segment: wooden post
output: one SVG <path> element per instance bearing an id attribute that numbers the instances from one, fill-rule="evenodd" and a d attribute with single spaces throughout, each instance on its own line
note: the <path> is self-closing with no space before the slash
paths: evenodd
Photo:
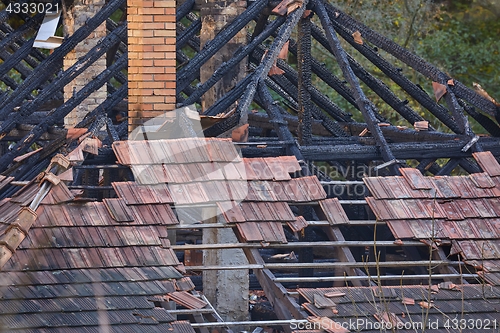
<path id="1" fill-rule="evenodd" d="M 205 0 L 200 1 L 202 26 L 200 36 L 201 49 L 223 29 L 225 25 L 230 23 L 246 10 L 246 1 L 230 0 Z M 227 43 L 210 59 L 201 67 L 200 74 L 200 79 L 202 83 L 208 80 L 216 70 L 225 62 L 229 61 L 239 47 L 247 43 L 246 29 L 242 29 Z M 230 90 L 240 81 L 246 76 L 246 57 L 231 71 L 222 77 L 222 79 L 204 94 L 202 100 L 202 109 L 206 110 Z M 246 113 L 243 113 L 240 122 L 240 126 L 248 122 Z"/>
<path id="2" fill-rule="evenodd" d="M 85 25 L 87 20 L 97 14 L 105 4 L 105 0 L 92 0 L 88 1 L 82 0 L 75 0 L 71 6 L 65 8 L 64 19 L 64 33 L 67 37 L 73 35 L 76 30 Z M 102 87 L 91 94 L 68 114 L 64 119 L 64 123 L 66 127 L 73 127 L 80 122 L 84 118 L 86 114 L 92 111 L 107 98 L 107 93 L 106 84 Z M 84 41 L 80 43 L 70 52 L 65 57 L 63 63 L 64 69 L 71 67 L 79 58 L 87 54 L 89 50 L 97 44 L 106 34 L 106 23 L 101 23 Z M 104 54 L 100 59 L 96 61 L 83 73 L 78 76 L 69 84 L 64 87 L 64 99 L 67 100 L 106 69 L 106 57 Z"/>

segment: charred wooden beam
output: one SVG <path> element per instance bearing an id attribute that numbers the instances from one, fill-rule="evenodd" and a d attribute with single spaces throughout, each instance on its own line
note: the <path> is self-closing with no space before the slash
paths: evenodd
<path id="1" fill-rule="evenodd" d="M 327 14 L 322 0 L 315 0 L 314 5 L 315 11 L 319 17 L 326 34 L 330 46 L 345 77 L 349 81 L 355 97 L 366 122 L 380 149 L 383 159 L 387 162 L 395 159 L 395 158 L 384 137 L 379 126 L 378 126 L 374 108 L 364 94 L 355 75 L 349 63 L 345 52 L 342 47 L 328 15 Z M 391 166 L 393 173 L 399 174 L 397 163 Z"/>
<path id="2" fill-rule="evenodd" d="M 418 143 L 414 142 L 410 143 L 398 143 L 388 144 L 396 159 L 414 159 L 416 155 L 423 159 L 454 158 L 466 158 L 471 156 L 471 152 L 463 152 L 462 149 L 467 143 L 466 139 L 449 141 L 434 143 Z M 377 160 L 381 160 L 381 153 L 376 146 L 369 146 L 352 144 L 348 146 L 341 145 L 335 146 L 322 146 L 318 147 L 308 146 L 301 147 L 301 151 L 304 157 L 309 160 L 319 161 L 332 160 L 358 160 L 362 161 Z M 485 151 L 489 150 L 496 156 L 500 156 L 500 140 L 488 138 L 481 138 L 479 141 Z"/>
<path id="3" fill-rule="evenodd" d="M 178 22 L 188 14 L 193 8 L 195 4 L 195 0 L 185 0 L 181 5 L 177 7 L 176 12 L 176 21 Z"/>
<path id="4" fill-rule="evenodd" d="M 474 160 L 472 162 L 470 159 L 466 158 L 461 158 L 463 159 L 460 159 L 459 165 L 466 171 L 470 174 L 475 173 L 479 173 L 483 171 L 481 169 Z"/>
<path id="5" fill-rule="evenodd" d="M 466 112 L 475 120 L 487 131 L 493 136 L 500 137 L 500 126 L 487 116 L 481 113 L 477 112 L 473 106 L 469 105 L 464 101 L 458 98 L 459 105 L 463 107 Z"/>
<path id="6" fill-rule="evenodd" d="M 177 38 L 176 39 L 176 48 L 180 49 L 184 47 L 188 42 L 191 39 L 200 31 L 202 24 L 201 19 L 197 19 L 196 21 L 192 23 L 189 27 L 183 30 L 183 31 L 179 29 L 179 27 L 183 28 L 185 26 L 181 23 L 177 23 L 177 27 L 178 27 L 177 31 L 182 31 L 182 33 L 178 34 Z"/>
<path id="7" fill-rule="evenodd" d="M 312 138 L 312 132 L 311 95 L 308 88 L 312 86 L 311 75 L 311 22 L 310 17 L 300 19 L 298 26 L 298 53 L 297 57 L 298 67 L 298 112 L 298 128 L 297 130 L 300 145 L 307 145 L 311 144 Z"/>
<path id="8" fill-rule="evenodd" d="M 11 77 L 6 74 L 0 80 L 5 83 L 8 87 L 10 87 L 12 91 L 14 91 L 16 90 L 18 86 L 16 81 Z M 28 98 L 33 99 L 36 97 L 34 96 L 30 93 L 28 97 Z M 9 93 L 6 92 L 4 95 L 5 99 L 9 96 Z"/>
<path id="9" fill-rule="evenodd" d="M 288 125 L 280 111 L 273 101 L 273 100 L 264 81 L 261 79 L 257 88 L 258 92 L 259 99 L 262 101 L 264 109 L 265 109 L 270 119 L 269 122 L 273 127 L 278 134 L 278 139 L 285 141 L 294 141 L 294 138 L 289 129 Z M 291 153 L 296 156 L 298 160 L 302 160 L 303 158 L 296 144 L 288 147 Z"/>
<path id="10" fill-rule="evenodd" d="M 378 47 L 386 51 L 409 66 L 436 82 L 446 82 L 451 79 L 448 75 L 396 43 L 356 21 L 336 7 L 327 3 L 325 5 L 330 17 L 335 18 L 336 23 L 348 29 L 352 32 L 359 31 L 364 38 Z M 455 85 L 449 88 L 455 93 L 457 97 L 462 98 L 466 100 L 473 105 L 493 116 L 499 115 L 499 107 L 494 104 L 489 100 L 478 94 L 455 79 Z"/>
<path id="11" fill-rule="evenodd" d="M 25 124 L 19 124 L 14 129 L 9 132 L 7 136 L 2 139 L 2 141 L 18 141 L 30 133 L 30 131 L 34 128 L 36 124 L 35 125 Z M 42 135 L 37 139 L 40 141 L 51 141 L 58 138 L 62 135 L 66 135 L 66 130 L 56 127 L 50 127 L 47 132 Z"/>
<path id="12" fill-rule="evenodd" d="M 187 65 L 180 69 L 177 75 L 177 95 L 188 85 L 193 81 L 203 64 L 207 61 L 219 50 L 221 46 L 228 42 L 232 38 L 249 22 L 260 13 L 261 10 L 267 5 L 267 1 L 257 1 L 251 4 L 246 11 L 239 17 L 232 22 L 212 40 L 206 44 L 202 50 L 195 56 L 191 60 Z"/>
<path id="13" fill-rule="evenodd" d="M 270 118 L 266 115 L 261 113 L 249 113 L 248 117 L 250 125 L 258 128 L 267 129 L 274 129 L 274 125 L 270 122 Z M 322 121 L 318 120 L 312 120 L 312 131 L 313 135 L 327 136 L 332 134 L 322 126 Z M 288 123 L 288 128 L 291 133 L 296 133 L 298 126 L 298 118 L 291 115 L 282 115 L 283 120 Z M 272 102 L 275 107 L 280 108 L 276 103 Z M 259 98 L 261 98 L 259 92 Z"/>
<path id="14" fill-rule="evenodd" d="M 365 44 L 362 45 L 355 42 L 351 34 L 352 32 L 347 31 L 344 26 L 340 26 L 336 20 L 332 20 L 335 30 L 358 51 L 381 70 L 386 75 L 435 116 L 449 128 L 456 133 L 460 132 L 459 128 L 452 118 L 444 107 L 437 103 L 421 88 L 402 75 L 398 69 L 380 56 L 376 51 Z M 315 38 L 318 37 L 318 40 L 321 44 L 321 38 L 315 34 Z"/>
<path id="15" fill-rule="evenodd" d="M 199 99 L 207 91 L 212 87 L 225 75 L 241 61 L 247 56 L 263 41 L 267 38 L 280 26 L 284 23 L 285 19 L 284 17 L 279 17 L 266 27 L 262 33 L 257 36 L 247 45 L 239 49 L 231 59 L 220 66 L 213 74 L 210 78 L 197 87 L 197 89 L 182 103 L 185 105 L 190 105 Z"/>
<path id="16" fill-rule="evenodd" d="M 4 49 L 0 49 L 0 57 L 3 61 L 0 67 L 0 77 L 6 74 L 13 68 L 20 73 L 23 79 L 24 79 L 30 75 L 31 71 L 23 64 L 21 62 L 29 53 L 32 48 L 34 41 L 34 37 L 23 44 L 21 48 L 20 48 L 12 54 L 11 54 Z"/>
<path id="17" fill-rule="evenodd" d="M 10 113 L 16 106 L 20 105 L 25 98 L 29 95 L 31 91 L 35 89 L 49 77 L 55 73 L 60 68 L 56 66 L 66 54 L 70 52 L 74 47 L 91 33 L 115 11 L 123 4 L 125 0 L 114 0 L 105 5 L 99 13 L 90 19 L 68 39 L 41 63 L 21 85 L 7 99 L 0 104 L 0 119 Z"/>
<path id="18" fill-rule="evenodd" d="M 353 97 L 351 89 L 344 84 L 344 82 L 330 72 L 326 67 L 324 63 L 321 63 L 312 56 L 311 62 L 311 66 L 312 72 L 333 89 L 338 93 L 352 105 L 356 108 L 359 109 L 354 97 Z M 297 57 L 297 43 L 291 39 L 289 46 L 289 51 Z M 313 32 L 315 26 L 313 23 L 311 32 Z"/>
<path id="19" fill-rule="evenodd" d="M 44 17 L 44 13 L 38 13 L 27 21 L 21 26 L 10 33 L 4 38 L 0 42 L 0 49 L 4 49 L 13 43 L 21 40 L 24 41 L 23 36 L 32 29 L 33 29 L 41 23 Z"/>
<path id="20" fill-rule="evenodd" d="M 418 131 L 411 129 L 403 129 L 393 126 L 380 126 L 382 132 L 386 138 L 394 142 L 418 142 L 431 141 L 435 142 L 451 140 L 467 140 L 465 136 L 461 135 L 441 133 L 442 132 L 426 131 Z M 342 124 L 347 132 L 353 135 L 359 135 L 363 130 L 367 129 L 367 124 L 354 122 L 352 123 L 346 123 Z"/>
<path id="21" fill-rule="evenodd" d="M 459 158 L 451 158 L 441 169 L 441 170 L 434 175 L 439 176 L 441 176 L 450 175 L 453 170 L 459 165 L 461 159 Z"/>
<path id="22" fill-rule="evenodd" d="M 95 122 L 98 117 L 99 116 L 109 112 L 113 108 L 126 98 L 128 95 L 128 84 L 124 84 L 112 94 L 107 97 L 101 104 L 92 111 L 86 115 L 82 121 L 75 126 L 77 128 L 81 128 L 88 127 Z M 121 138 L 126 137 L 118 131 L 112 129 L 112 135 L 116 135 Z M 111 120 L 108 116 L 105 119 L 106 124 L 108 123 L 108 119 Z M 124 123 L 128 123 L 125 120 Z M 108 132 L 109 135 L 109 129 Z"/>
<path id="23" fill-rule="evenodd" d="M 11 15 L 12 14 L 5 9 L 0 12 L 0 24 L 6 22 L 7 20 Z M 21 4 L 28 2 L 25 0 L 20 0 L 16 2 L 18 3 Z"/>
<path id="24" fill-rule="evenodd" d="M 60 107 L 51 113 L 44 122 L 38 125 L 21 141 L 16 144 L 10 152 L 0 157 L 0 169 L 1 171 L 5 170 L 15 157 L 25 152 L 33 143 L 41 135 L 51 126 L 60 119 L 68 114 L 77 105 L 86 98 L 93 92 L 98 89 L 108 81 L 113 76 L 115 71 L 121 70 L 127 66 L 127 54 L 124 54 L 110 67 L 101 73 L 74 95 Z"/>
<path id="25" fill-rule="evenodd" d="M 342 137 L 347 135 L 338 123 L 333 121 L 331 117 L 335 119 L 339 119 L 337 114 L 331 114 L 327 112 L 328 115 L 320 109 L 314 104 L 311 104 L 311 111 L 314 118 L 322 121 L 324 127 L 334 136 Z M 271 77 L 272 81 L 278 84 L 294 101 L 293 107 L 298 111 L 298 105 L 296 101 L 298 98 L 298 90 L 297 86 L 290 82 L 285 76 L 281 75 L 276 75 Z"/>
<path id="26" fill-rule="evenodd" d="M 40 93 L 31 103 L 26 103 L 16 112 L 16 116 L 4 121 L 0 127 L 0 139 L 9 131 L 22 119 L 28 116 L 35 111 L 44 103 L 56 92 L 63 88 L 67 84 L 80 74 L 94 62 L 98 59 L 112 46 L 117 43 L 120 38 L 120 35 L 126 33 L 126 25 L 122 25 L 122 26 L 114 30 L 111 34 L 107 36 L 98 44 L 66 71 L 54 82 Z M 9 106 L 6 106 L 1 112 L 0 118 L 6 111 L 10 113 Z"/>
<path id="27" fill-rule="evenodd" d="M 347 113 L 336 105 L 326 96 L 311 84 L 306 87 L 304 87 L 310 95 L 313 102 L 319 107 L 327 112 L 330 116 L 339 121 L 345 121 L 343 122 L 351 121 L 351 114 Z M 286 84 L 283 80 L 283 76 L 278 75 L 274 76 L 270 77 L 277 82 L 281 82 L 281 86 L 287 93 L 294 92 L 291 94 L 297 102 L 299 98 L 298 86 L 299 74 L 289 65 L 281 59 L 278 59 L 277 63 L 279 68 L 284 71 L 284 76 L 291 84 Z M 252 60 L 255 62 L 260 59 L 264 52 L 263 47 L 258 47 L 253 54 Z M 315 108 L 320 111 L 315 105 L 309 104 L 313 109 Z M 297 112 L 298 110 L 298 103 L 297 105 Z"/>

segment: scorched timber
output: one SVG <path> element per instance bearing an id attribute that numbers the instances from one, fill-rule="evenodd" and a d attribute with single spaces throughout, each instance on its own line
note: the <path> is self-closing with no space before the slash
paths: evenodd
<path id="1" fill-rule="evenodd" d="M 396 159 L 413 159 L 417 156 L 422 159 L 455 158 L 465 158 L 471 156 L 471 152 L 462 152 L 462 148 L 469 142 L 462 140 L 458 141 L 451 141 L 436 143 L 396 143 L 388 145 Z M 381 160 L 382 157 L 377 147 L 373 146 L 353 145 L 343 146 L 301 147 L 301 151 L 305 159 L 314 161 L 337 160 L 356 160 L 360 161 L 375 160 Z M 495 155 L 500 154 L 500 140 L 494 140 L 480 139 L 482 148 L 486 151 L 490 151 Z"/>

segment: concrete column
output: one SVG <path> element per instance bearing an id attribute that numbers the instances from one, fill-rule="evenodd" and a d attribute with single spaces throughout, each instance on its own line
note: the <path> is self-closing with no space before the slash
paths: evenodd
<path id="1" fill-rule="evenodd" d="M 129 133 L 136 127 L 150 119 L 164 115 L 166 111 L 171 111 L 175 109 L 176 95 L 175 89 L 176 85 L 176 28 L 175 24 L 176 0 L 127 0 L 128 39 L 128 75 L 129 109 L 128 115 L 129 119 Z"/>
<path id="2" fill-rule="evenodd" d="M 200 34 L 200 43 L 202 47 L 219 33 L 226 24 L 230 23 L 242 13 L 246 10 L 246 1 L 230 0 L 198 0 L 201 9 L 200 13 L 202 22 L 202 26 Z M 203 111 L 207 109 L 219 98 L 230 90 L 242 79 L 247 75 L 247 61 L 246 58 L 227 74 L 211 89 L 205 93 L 202 99 L 202 105 Z M 227 43 L 206 63 L 202 67 L 200 73 L 200 79 L 202 83 L 208 80 L 217 68 L 223 63 L 231 59 L 238 48 L 247 43 L 246 29 L 243 29 Z M 240 125 L 247 123 L 247 115 L 245 114 L 240 121 Z"/>
<path id="3" fill-rule="evenodd" d="M 77 30 L 84 25 L 88 19 L 96 15 L 105 3 L 105 0 L 75 0 L 71 6 L 67 8 L 66 14 L 64 18 L 64 31 L 66 36 L 71 35 Z M 93 93 L 64 118 L 65 127 L 73 127 L 84 118 L 86 114 L 92 111 L 107 98 L 107 94 L 106 84 Z M 95 77 L 106 69 L 106 57 L 105 54 L 69 84 L 64 87 L 64 95 L 65 101 L 69 99 Z M 103 23 L 83 41 L 76 46 L 64 59 L 63 63 L 64 69 L 71 67 L 80 57 L 85 55 L 92 48 L 106 35 L 106 24 Z"/>
<path id="4" fill-rule="evenodd" d="M 249 274 L 248 270 L 224 270 L 219 271 L 203 271 L 203 292 L 222 318 L 226 321 L 244 321 L 249 320 L 248 302 L 249 286 Z M 220 266 L 243 265 L 248 264 L 246 257 L 241 249 L 226 249 L 222 250 L 205 250 L 203 260 L 205 266 L 220 265 Z M 203 229 L 203 244 L 212 244 L 235 243 L 237 240 L 232 229 L 220 228 Z M 239 330 L 233 327 L 233 331 L 237 332 Z M 217 218 L 213 218 L 212 222 L 217 221 Z M 223 218 L 219 222 L 224 223 Z"/>

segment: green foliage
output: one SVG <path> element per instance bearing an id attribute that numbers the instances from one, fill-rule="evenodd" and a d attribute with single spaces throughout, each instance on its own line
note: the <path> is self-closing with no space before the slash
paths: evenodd
<path id="1" fill-rule="evenodd" d="M 415 48 L 416 52 L 448 72 L 452 76 L 470 87 L 474 81 L 478 83 L 494 97 L 500 100 L 500 69 L 498 65 L 500 61 L 500 45 L 497 40 L 500 33 L 500 15 L 494 11 L 494 7 L 489 7 L 485 1 L 475 1 L 470 4 L 461 3 L 457 1 L 449 12 L 442 9 L 441 13 L 433 25 L 434 29 L 418 42 Z"/>
<path id="2" fill-rule="evenodd" d="M 440 1 L 420 0 L 341 0 L 332 3 L 367 26 L 398 43 L 468 86 L 472 87 L 472 82 L 477 82 L 496 99 L 500 101 L 500 46 L 497 39 L 500 34 L 500 2 L 496 0 L 446 0 Z M 400 99 L 409 101 L 409 106 L 430 121 L 432 126 L 441 131 L 449 131 L 428 112 L 413 100 L 377 68 L 346 43 L 344 43 L 345 50 L 355 57 L 358 62 L 373 75 L 383 81 Z M 433 95 L 431 81 L 381 50 L 380 55 L 401 69 L 404 75 L 424 89 L 429 95 Z M 368 88 L 364 87 L 364 90 L 385 118 L 395 125 L 410 125 Z M 314 83 L 343 109 L 353 113 L 355 120 L 362 120 L 361 114 L 316 77 Z M 343 77 L 333 57 L 320 45 L 314 44 L 313 54 L 323 62 L 334 74 Z M 472 127 L 478 134 L 485 130 L 471 120 Z"/>

